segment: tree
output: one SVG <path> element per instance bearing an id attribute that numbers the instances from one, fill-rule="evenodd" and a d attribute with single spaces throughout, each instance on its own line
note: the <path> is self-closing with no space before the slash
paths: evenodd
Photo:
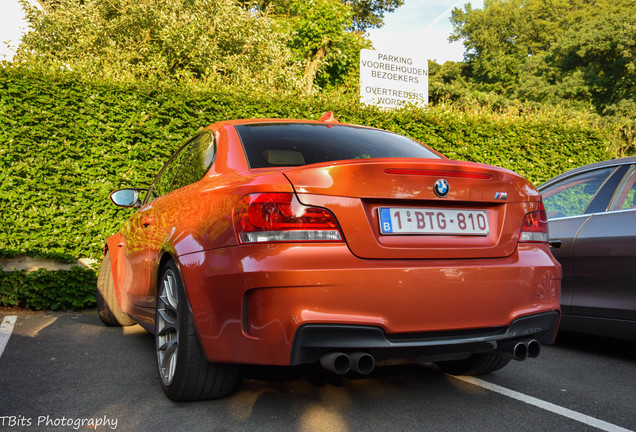
<path id="1" fill-rule="evenodd" d="M 383 25 L 383 18 L 385 13 L 393 11 L 404 3 L 404 0 L 340 0 L 340 3 L 350 8 L 352 21 L 349 26 L 350 31 L 363 32 L 369 28 L 380 27 Z M 245 5 L 249 8 L 255 7 L 259 10 L 269 10 L 273 13 L 280 16 L 293 14 L 293 7 L 289 0 L 265 0 L 249 1 L 239 0 L 239 2 Z M 305 5 L 310 5 L 310 1 L 305 1 Z"/>
<path id="2" fill-rule="evenodd" d="M 610 13 L 599 15 L 591 19 L 579 22 L 568 29 L 550 51 L 547 61 L 559 70 L 558 79 L 562 82 L 567 80 L 577 88 L 582 89 L 582 97 L 588 97 L 600 111 L 625 99 L 636 102 L 636 13 L 626 14 L 623 10 L 617 9 Z"/>
<path id="3" fill-rule="evenodd" d="M 599 111 L 626 98 L 632 100 L 636 97 L 635 79 L 636 63 L 636 10 L 632 0 L 486 0 L 483 9 L 472 9 L 469 3 L 463 10 L 454 9 L 451 20 L 454 26 L 453 40 L 464 39 L 467 81 L 478 90 L 494 92 L 512 98 L 542 102 L 556 102 L 564 100 L 574 100 L 583 105 L 593 104 Z"/>
<path id="4" fill-rule="evenodd" d="M 568 10 L 584 0 L 486 0 L 483 9 L 472 9 L 469 3 L 463 10 L 455 8 L 450 19 L 455 29 L 449 40 L 455 41 L 463 39 L 466 48 L 465 61 L 470 64 L 474 80 L 486 84 L 492 84 L 494 89 L 502 91 L 517 83 L 519 74 L 528 58 L 542 53 L 549 49 L 558 37 L 571 23 L 575 18 Z"/>
<path id="5" fill-rule="evenodd" d="M 39 0 L 41 9 L 31 6 L 27 0 L 20 0 L 27 14 L 27 18 L 33 30 L 25 36 L 16 56 L 16 60 L 56 68 L 69 68 L 86 74 L 119 79 L 167 79 L 236 84 L 244 88 L 257 85 L 266 88 L 302 89 L 309 94 L 319 87 L 350 86 L 359 69 L 359 50 L 371 46 L 359 29 L 382 24 L 382 15 L 401 4 L 403 0 L 268 0 L 262 1 L 218 0 Z"/>
<path id="6" fill-rule="evenodd" d="M 357 79 L 359 72 L 359 53 L 362 48 L 370 48 L 371 44 L 364 36 L 363 32 L 366 28 L 381 26 L 384 13 L 393 10 L 403 3 L 403 0 L 269 0 L 249 1 L 237 0 L 249 10 L 257 10 L 265 13 L 278 23 L 280 31 L 289 35 L 288 44 L 294 55 L 294 59 L 304 70 L 303 79 L 305 90 L 309 94 L 318 87 L 325 88 L 343 85 L 347 87 L 357 86 Z"/>
<path id="7" fill-rule="evenodd" d="M 285 36 L 276 31 L 271 20 L 264 13 L 239 7 L 231 0 L 66 0 L 46 1 L 46 8 L 40 10 L 32 6 L 25 0 L 20 0 L 32 30 L 25 35 L 16 55 L 16 60 L 57 67 L 64 67 L 92 75 L 121 79 L 178 79 L 219 82 L 249 86 L 257 83 L 269 88 L 288 88 L 297 86 L 298 69 L 291 60 L 291 53 L 285 42 Z"/>
<path id="8" fill-rule="evenodd" d="M 350 5 L 344 3 L 339 0 L 293 0 L 287 4 L 287 11 L 289 15 L 278 17 L 290 35 L 289 44 L 295 59 L 304 66 L 304 75 L 305 91 L 311 94 L 317 77 L 323 86 L 331 86 L 346 81 L 346 77 L 359 68 L 359 50 L 370 45 L 360 33 L 348 31 L 352 23 L 352 13 Z"/>

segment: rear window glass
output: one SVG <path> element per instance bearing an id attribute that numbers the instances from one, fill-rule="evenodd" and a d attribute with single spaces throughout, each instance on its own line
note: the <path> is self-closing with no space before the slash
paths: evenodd
<path id="1" fill-rule="evenodd" d="M 380 130 L 340 125 L 288 123 L 278 124 L 252 124 L 236 126 L 251 168 L 260 168 L 280 166 L 294 166 L 349 159 L 396 158 L 404 157 L 413 158 L 441 159 L 438 155 L 415 141 L 400 135 Z"/>

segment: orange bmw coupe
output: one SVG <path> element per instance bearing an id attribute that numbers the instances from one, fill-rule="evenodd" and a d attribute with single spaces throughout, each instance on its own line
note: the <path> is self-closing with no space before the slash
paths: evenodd
<path id="1" fill-rule="evenodd" d="M 539 192 L 526 180 L 511 171 L 487 165 L 449 160 L 434 150 L 401 135 L 372 128 L 341 124 L 329 113 L 319 120 L 236 120 L 212 124 L 190 139 L 169 159 L 148 189 L 121 189 L 110 194 L 114 205 L 139 208 L 117 233 L 108 239 L 98 279 L 97 301 L 100 319 L 109 326 L 138 323 L 155 336 L 157 365 L 162 389 L 171 400 L 213 399 L 230 394 L 238 382 L 240 365 L 318 365 L 335 374 L 369 374 L 377 366 L 402 362 L 433 362 L 443 371 L 454 374 L 483 374 L 503 368 L 509 361 L 539 356 L 541 344 L 552 344 L 559 324 L 561 267 L 549 251 L 546 213 Z"/>

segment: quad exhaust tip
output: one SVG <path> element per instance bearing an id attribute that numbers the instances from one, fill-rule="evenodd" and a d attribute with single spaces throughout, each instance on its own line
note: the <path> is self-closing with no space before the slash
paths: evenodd
<path id="1" fill-rule="evenodd" d="M 368 375 L 375 369 L 375 360 L 372 355 L 364 352 L 355 352 L 348 354 L 341 352 L 331 352 L 323 355 L 320 359 L 320 365 L 327 370 L 338 375 L 344 375 L 351 371 L 355 372 L 362 375 Z"/>
<path id="2" fill-rule="evenodd" d="M 374 370 L 376 361 L 374 357 L 370 354 L 365 352 L 360 352 L 346 353 L 335 351 L 324 354 L 319 361 L 320 365 L 326 370 L 338 375 L 344 375 L 352 371 L 361 375 L 368 375 Z M 507 342 L 497 349 L 502 355 L 515 360 L 522 361 L 528 358 L 536 358 L 540 355 L 541 349 L 540 343 L 534 339 L 524 339 Z"/>

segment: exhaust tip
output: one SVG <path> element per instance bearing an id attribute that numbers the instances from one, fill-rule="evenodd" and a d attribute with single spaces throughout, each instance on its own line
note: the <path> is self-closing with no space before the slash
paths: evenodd
<path id="1" fill-rule="evenodd" d="M 351 363 L 351 367 L 353 371 L 362 375 L 368 375 L 374 370 L 375 366 L 375 360 L 373 356 L 367 353 L 361 352 L 355 352 L 350 355 Z"/>
<path id="2" fill-rule="evenodd" d="M 526 359 L 528 355 L 528 348 L 527 344 L 522 341 L 513 341 L 503 345 L 499 350 L 500 353 L 506 357 L 516 360 L 521 361 Z"/>
<path id="3" fill-rule="evenodd" d="M 528 354 L 528 347 L 525 343 L 519 342 L 517 343 L 516 343 L 513 349 L 513 353 L 516 359 L 521 360 L 523 360 L 527 358 Z"/>
<path id="4" fill-rule="evenodd" d="M 323 368 L 331 372 L 339 375 L 343 375 L 349 372 L 351 368 L 351 361 L 350 357 L 346 354 L 341 352 L 332 352 L 323 355 L 320 359 L 320 363 Z"/>
<path id="5" fill-rule="evenodd" d="M 541 346 L 539 342 L 538 341 L 533 339 L 533 340 L 528 341 L 527 346 L 527 356 L 530 358 L 537 358 L 540 354 L 541 350 Z"/>

